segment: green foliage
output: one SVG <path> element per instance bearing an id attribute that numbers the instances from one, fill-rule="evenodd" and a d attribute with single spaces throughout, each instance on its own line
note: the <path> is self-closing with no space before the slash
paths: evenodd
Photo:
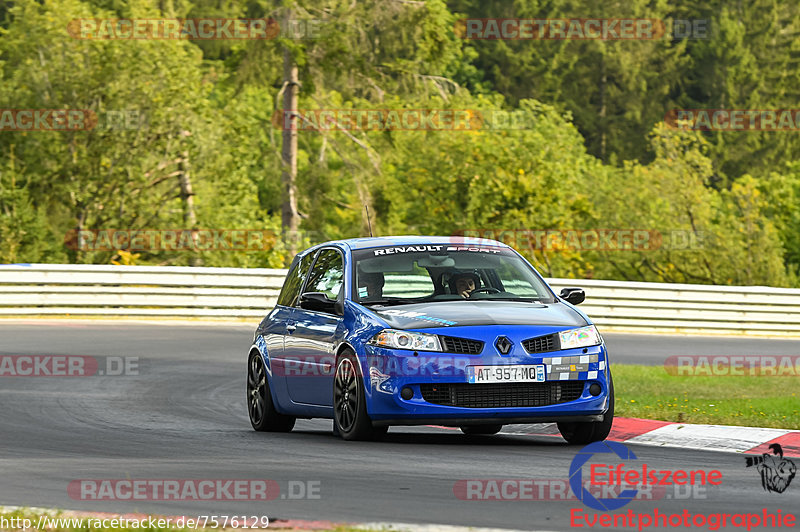
<path id="1" fill-rule="evenodd" d="M 238 96 L 267 108 L 256 116 L 236 98 L 214 99 L 212 93 L 216 70 L 203 68 L 201 51 L 187 41 L 155 40 L 136 42 L 74 39 L 66 33 L 66 21 L 85 17 L 111 18 L 110 11 L 90 11 L 86 4 L 73 0 L 55 0 L 44 5 L 27 0 L 18 2 L 11 11 L 13 21 L 0 43 L 4 81 L 0 99 L 0 108 L 43 109 L 92 109 L 101 120 L 97 128 L 87 131 L 5 133 L 0 139 L 2 158 L 15 161 L 16 183 L 25 182 L 25 194 L 8 192 L 9 197 L 18 199 L 17 213 L 25 212 L 26 200 L 48 213 L 48 221 L 62 237 L 71 229 L 171 229 L 185 227 L 183 206 L 179 197 L 178 162 L 184 155 L 193 179 L 200 227 L 261 229 L 274 226 L 274 218 L 262 215 L 252 192 L 257 190 L 253 175 L 262 173 L 250 157 L 242 157 L 250 167 L 242 169 L 242 161 L 228 151 L 229 146 L 245 147 L 239 140 L 258 141 L 271 114 L 271 96 L 266 94 L 257 102 L 249 92 Z M 62 250 L 61 259 L 65 253 L 75 262 L 108 262 L 115 252 Z M 129 129 L 103 128 L 104 116 L 129 111 L 140 118 Z M 161 263 L 197 263 L 196 256 L 144 252 L 141 261 Z M 253 265 L 260 263 L 282 264 L 283 255 L 278 260 L 208 256 L 211 263 Z M 153 11 L 141 3 L 128 16 L 150 16 Z M 250 123 L 236 123 L 249 114 Z"/>
<path id="2" fill-rule="evenodd" d="M 49 228 L 46 213 L 40 208 L 35 207 L 30 198 L 26 185 L 16 182 L 21 178 L 16 173 L 11 161 L 6 161 L 6 168 L 0 168 L 0 262 L 5 263 L 30 262 L 55 262 L 64 261 L 66 257 L 61 247 L 61 242 L 57 240 L 57 235 Z"/>
<path id="3" fill-rule="evenodd" d="M 686 42 L 667 39 L 639 40 L 520 40 L 473 41 L 470 45 L 478 54 L 475 64 L 493 89 L 503 94 L 513 103 L 526 98 L 533 98 L 553 104 L 572 113 L 576 125 L 585 138 L 589 152 L 605 161 L 613 161 L 647 157 L 646 135 L 656 122 L 661 121 L 670 107 L 672 93 L 684 75 L 689 59 L 685 54 Z M 494 0 L 488 1 L 454 0 L 449 2 L 454 10 L 464 14 L 465 18 L 582 19 L 594 17 L 668 19 L 671 6 L 666 1 L 630 0 L 598 3 L 590 0 L 557 0 L 545 2 L 525 0 Z"/>
<path id="4" fill-rule="evenodd" d="M 751 178 L 741 178 L 730 190 L 719 192 L 709 185 L 712 172 L 712 162 L 705 154 L 708 150 L 707 142 L 696 132 L 670 129 L 660 123 L 651 134 L 651 145 L 656 158 L 646 166 L 628 162 L 621 171 L 608 174 L 609 179 L 595 189 L 599 215 L 594 224 L 604 223 L 614 227 L 657 231 L 661 238 L 651 251 L 610 251 L 599 253 L 596 276 L 603 278 L 619 277 L 631 280 L 718 284 L 761 284 L 783 286 L 789 282 L 781 258 L 781 244 L 774 224 L 765 216 L 765 203 Z"/>
<path id="5" fill-rule="evenodd" d="M 301 244 L 365 235 L 371 227 L 376 234 L 453 234 L 479 230 L 498 238 L 512 230 L 648 230 L 652 246 L 645 250 L 550 249 L 513 237 L 511 242 L 547 275 L 675 282 L 796 286 L 800 281 L 800 166 L 794 163 L 800 143 L 792 132 L 693 132 L 668 128 L 661 120 L 673 108 L 789 108 L 798 100 L 798 7 L 788 2 L 712 3 L 701 8 L 683 0 L 611 2 L 602 6 L 583 0 L 425 0 L 382 1 L 174 0 L 19 0 L 0 9 L 0 109 L 90 109 L 102 119 L 111 112 L 130 111 L 142 119 L 132 128 L 61 132 L 0 132 L 0 261 L 171 264 L 222 266 L 283 266 L 290 260 L 283 237 L 260 251 L 80 251 L 66 247 L 64 237 L 74 229 L 249 229 L 280 233 L 282 132 L 273 115 L 280 109 L 285 47 L 301 70 L 301 109 L 434 109 L 468 111 L 480 127 L 462 131 L 303 130 L 298 133 L 298 177 Z M 713 18 L 711 38 L 640 41 L 475 41 L 461 39 L 458 20 L 466 17 L 595 18 Z M 83 40 L 70 37 L 65 26 L 74 18 L 163 17 L 282 17 L 289 8 L 293 19 L 318 23 L 314 38 L 238 41 L 139 40 Z M 190 176 L 195 223 L 187 199 L 181 195 L 179 175 Z M 517 113 L 514 127 L 488 126 L 499 113 Z"/>
<path id="6" fill-rule="evenodd" d="M 712 38 L 691 41 L 687 50 L 692 63 L 678 101 L 680 108 L 767 109 L 796 109 L 800 90 L 800 75 L 798 49 L 800 45 L 800 6 L 796 2 L 764 0 L 736 3 L 715 0 L 704 5 L 708 18 L 713 17 Z M 720 179 L 727 186 L 740 175 L 749 174 L 759 178 L 767 176 L 773 167 L 795 159 L 800 152 L 800 139 L 795 132 L 723 131 L 705 134 L 710 142 L 711 156 Z"/>
<path id="7" fill-rule="evenodd" d="M 785 252 L 784 259 L 793 286 L 797 286 L 800 278 L 800 208 L 800 165 L 792 161 L 787 167 L 784 174 L 773 172 L 766 178 L 758 181 L 757 186 L 763 198 L 763 212 L 767 219 L 775 225 Z"/>

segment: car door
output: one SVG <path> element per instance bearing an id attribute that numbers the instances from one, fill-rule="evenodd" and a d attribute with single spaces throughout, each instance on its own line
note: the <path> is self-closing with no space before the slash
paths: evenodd
<path id="1" fill-rule="evenodd" d="M 287 336 L 293 334 L 295 327 L 295 307 L 298 303 L 301 291 L 311 267 L 315 254 L 309 252 L 294 262 L 290 268 L 278 298 L 276 306 L 269 317 L 268 323 L 262 334 L 266 344 L 270 360 L 270 369 L 272 373 L 272 381 L 275 393 L 286 402 L 288 394 L 286 378 L 287 371 L 291 371 L 292 361 L 287 361 L 285 345 Z"/>
<path id="2" fill-rule="evenodd" d="M 332 382 L 334 370 L 334 350 L 336 343 L 337 332 L 343 327 L 343 319 L 332 309 L 328 311 L 302 309 L 299 304 L 293 309 L 295 330 L 286 337 L 285 351 L 287 359 L 295 361 L 292 371 L 287 371 L 287 384 L 290 397 L 296 403 L 327 406 L 332 406 Z M 330 300 L 342 300 L 344 293 L 344 258 L 342 252 L 335 248 L 323 248 L 318 252 L 301 294 L 311 292 L 320 292 L 326 294 Z"/>

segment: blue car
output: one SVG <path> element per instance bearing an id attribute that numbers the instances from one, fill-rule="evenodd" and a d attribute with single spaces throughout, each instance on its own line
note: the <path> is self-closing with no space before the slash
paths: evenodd
<path id="1" fill-rule="evenodd" d="M 557 296 L 533 267 L 517 252 L 503 243 L 487 239 L 405 236 L 343 240 L 324 243 L 299 253 L 293 260 L 274 309 L 259 324 L 248 357 L 247 400 L 250 422 L 256 431 L 291 431 L 297 418 L 333 418 L 335 431 L 345 440 L 367 440 L 385 434 L 390 425 L 431 425 L 458 426 L 465 434 L 496 434 L 506 424 L 556 422 L 563 437 L 571 444 L 583 444 L 607 438 L 614 415 L 614 390 L 604 341 L 588 317 L 574 307 L 586 298 L 581 288 L 565 288 Z"/>

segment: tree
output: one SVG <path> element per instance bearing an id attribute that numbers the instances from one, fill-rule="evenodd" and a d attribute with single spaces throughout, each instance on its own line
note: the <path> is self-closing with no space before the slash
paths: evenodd
<path id="1" fill-rule="evenodd" d="M 656 126 L 651 135 L 652 148 L 657 157 L 648 165 L 628 162 L 621 171 L 607 174 L 607 178 L 594 189 L 597 193 L 592 202 L 599 209 L 595 225 L 646 230 L 662 236 L 647 249 L 635 251 L 610 251 L 599 253 L 592 262 L 598 265 L 598 277 L 631 280 L 712 284 L 759 284 L 782 286 L 787 284 L 788 279 L 781 260 L 782 250 L 775 228 L 764 216 L 764 204 L 752 182 L 741 182 L 729 192 L 721 193 L 710 186 L 713 164 L 707 156 L 707 143 L 699 132 L 672 130 L 662 123 Z"/>

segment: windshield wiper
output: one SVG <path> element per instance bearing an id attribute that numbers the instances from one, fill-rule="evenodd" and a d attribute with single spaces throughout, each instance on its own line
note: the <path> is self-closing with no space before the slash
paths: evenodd
<path id="1" fill-rule="evenodd" d="M 541 299 L 521 297 L 488 297 L 486 298 L 480 298 L 473 299 L 471 298 L 465 300 L 469 301 L 513 301 L 528 302 L 544 304 Z"/>
<path id="2" fill-rule="evenodd" d="M 406 299 L 402 298 L 385 298 L 380 300 L 364 301 L 360 302 L 361 305 L 368 306 L 391 306 L 395 305 L 412 304 L 417 302 Z"/>

